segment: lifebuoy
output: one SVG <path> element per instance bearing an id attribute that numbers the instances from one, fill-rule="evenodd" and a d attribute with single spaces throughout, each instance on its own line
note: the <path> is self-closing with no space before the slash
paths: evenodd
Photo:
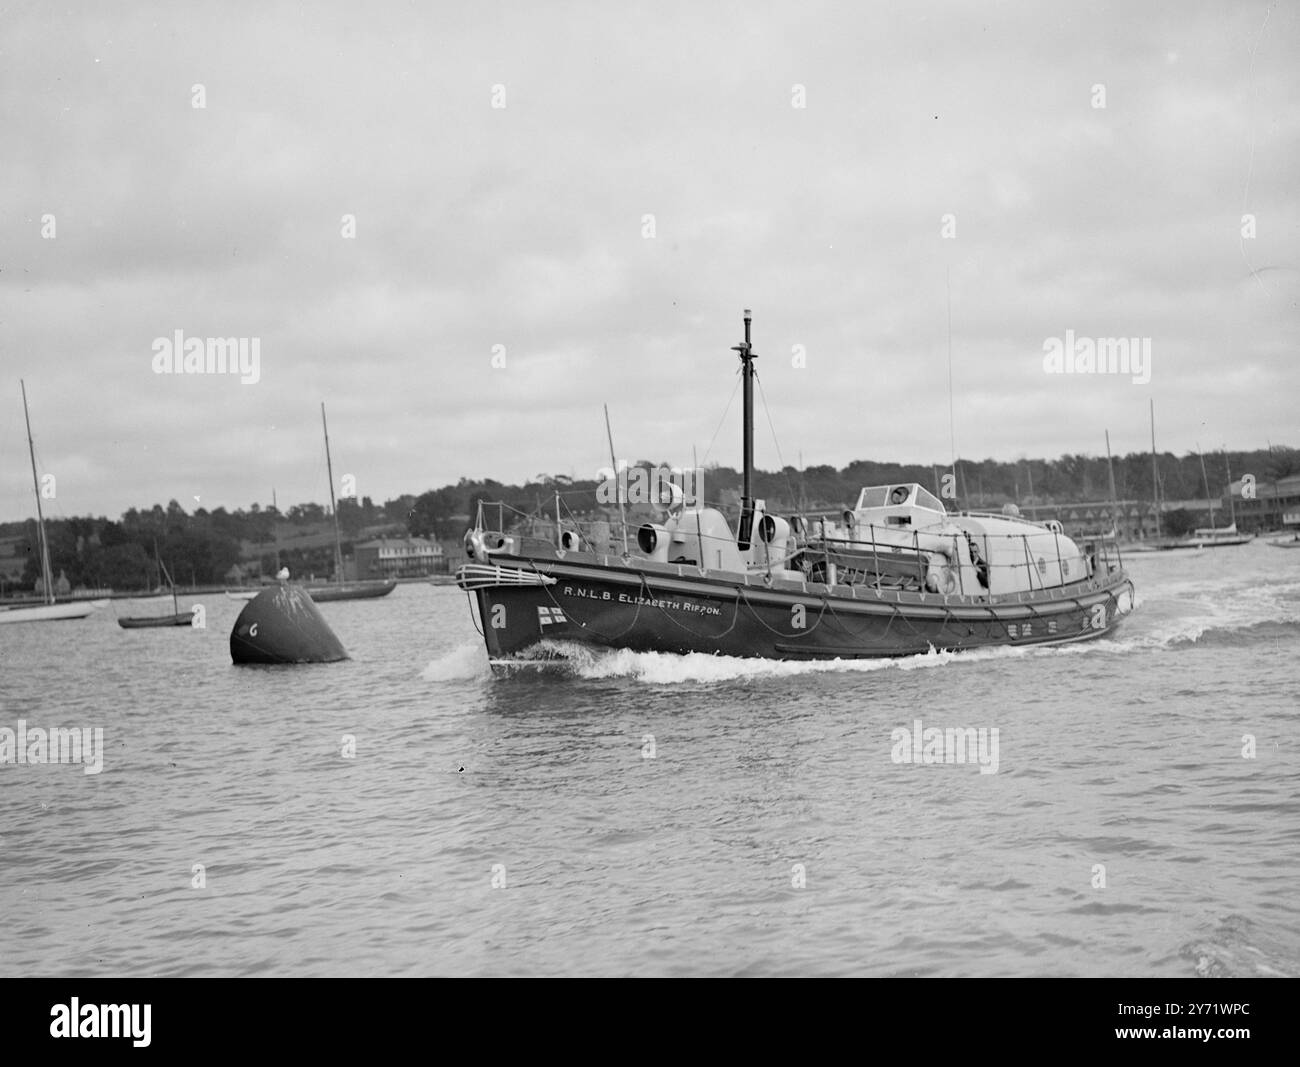
<path id="1" fill-rule="evenodd" d="M 932 564 L 927 571 L 925 584 L 928 590 L 933 593 L 950 594 L 958 591 L 959 583 L 953 566 L 947 565 Z"/>

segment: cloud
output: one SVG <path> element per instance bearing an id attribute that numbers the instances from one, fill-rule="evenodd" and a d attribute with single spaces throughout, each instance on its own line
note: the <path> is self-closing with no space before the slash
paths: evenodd
<path id="1" fill-rule="evenodd" d="M 845 464 L 853 459 L 943 460 L 948 455 L 948 295 L 950 290 L 957 450 L 982 457 L 1100 451 L 1104 431 L 1141 449 L 1149 396 L 1161 407 L 1161 447 L 1183 451 L 1205 436 L 1247 449 L 1294 435 L 1297 204 L 1296 14 L 1222 2 L 1124 11 L 919 5 L 481 5 L 451 9 L 382 5 L 362 18 L 342 3 L 181 11 L 157 2 L 126 13 L 33 8 L 9 15 L 1 77 L 0 337 L 13 417 L 0 421 L 0 500 L 9 519 L 31 513 L 15 377 L 27 378 L 42 462 L 60 477 L 60 508 L 111 514 L 200 491 L 206 506 L 321 498 L 319 402 L 363 493 L 381 499 L 470 476 L 517 480 L 544 470 L 588 472 L 606 461 L 602 404 L 609 403 L 621 452 L 682 461 L 708 448 L 733 390 L 741 308 L 752 307 L 760 373 L 785 462 Z M 1080 335 L 1152 337 L 1152 383 L 1043 376 L 1042 342 L 1069 329 Z M 149 344 L 179 328 L 193 336 L 261 338 L 260 383 L 153 376 Z M 734 413 L 715 441 L 713 459 L 739 461 Z M 780 462 L 761 416 L 757 462 Z"/>

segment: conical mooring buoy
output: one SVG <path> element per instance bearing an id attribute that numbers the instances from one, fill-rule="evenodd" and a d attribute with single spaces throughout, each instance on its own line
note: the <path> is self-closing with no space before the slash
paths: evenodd
<path id="1" fill-rule="evenodd" d="M 230 636 L 230 651 L 234 664 L 283 664 L 336 662 L 350 658 L 309 595 L 301 586 L 282 583 L 263 591 L 247 603 L 238 616 Z"/>

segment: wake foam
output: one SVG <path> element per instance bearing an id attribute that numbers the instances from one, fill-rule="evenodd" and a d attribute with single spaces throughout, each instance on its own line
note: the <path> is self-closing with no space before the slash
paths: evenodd
<path id="1" fill-rule="evenodd" d="M 783 678 L 833 673 L 871 673 L 890 669 L 907 671 L 943 667 L 947 664 L 1018 658 L 1049 650 L 1003 647 L 957 652 L 931 650 L 924 654 L 907 657 L 874 659 L 778 660 L 692 653 L 681 654 L 595 648 L 577 643 L 549 640 L 536 645 L 527 658 L 493 661 L 493 665 L 516 671 L 536 670 L 589 680 L 629 679 L 652 684 L 713 683 L 740 680 Z"/>
<path id="2" fill-rule="evenodd" d="M 1148 610 L 1138 626 L 1123 631 L 1115 644 L 1143 651 L 1194 644 L 1242 644 L 1259 638 L 1288 637 L 1294 639 L 1300 627 L 1300 582 L 1290 581 L 1279 583 L 1264 581 L 1243 584 L 1239 575 L 1229 584 L 1218 581 L 1208 589 L 1205 583 L 1160 589 L 1162 595 L 1148 601 Z"/>
<path id="3" fill-rule="evenodd" d="M 421 672 L 421 679 L 438 682 L 467 680 L 490 675 L 490 667 L 484 656 L 482 644 L 465 644 L 431 661 Z"/>
<path id="4" fill-rule="evenodd" d="M 1221 920 L 1219 927 L 1200 940 L 1190 942 L 1180 948 L 1180 956 L 1191 964 L 1192 973 L 1201 978 L 1226 978 L 1295 977 L 1300 971 L 1296 960 L 1280 949 L 1284 941 L 1274 932 L 1261 931 L 1250 920 L 1238 915 L 1230 915 Z"/>

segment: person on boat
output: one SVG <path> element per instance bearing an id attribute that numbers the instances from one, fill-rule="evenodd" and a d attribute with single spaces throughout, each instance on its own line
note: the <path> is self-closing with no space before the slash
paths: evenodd
<path id="1" fill-rule="evenodd" d="M 988 564 L 981 556 L 976 542 L 969 532 L 965 530 L 965 535 L 971 560 L 976 569 L 977 579 L 982 587 L 987 591 L 989 577 Z"/>

